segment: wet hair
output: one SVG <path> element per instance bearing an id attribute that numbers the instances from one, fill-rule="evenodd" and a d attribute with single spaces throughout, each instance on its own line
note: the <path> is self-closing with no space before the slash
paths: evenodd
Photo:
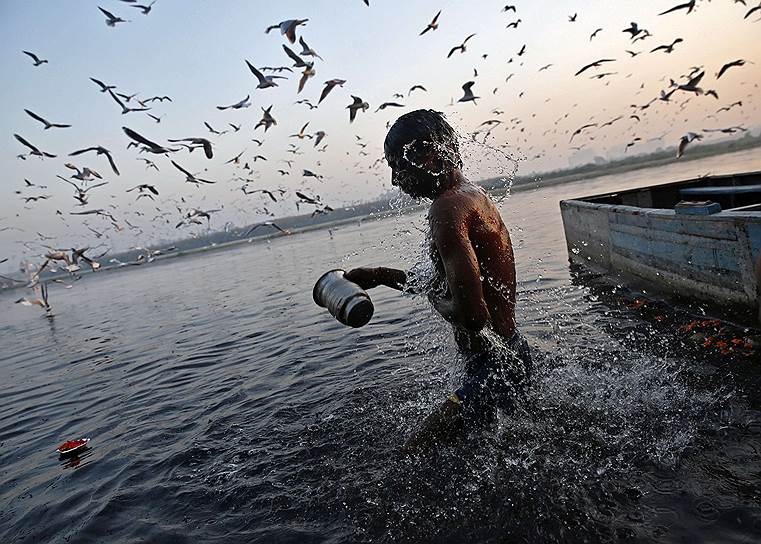
<path id="1" fill-rule="evenodd" d="M 417 110 L 399 117 L 388 132 L 384 145 L 386 158 L 394 173 L 396 184 L 406 192 L 418 196 L 433 197 L 444 189 L 442 176 L 453 169 L 462 167 L 457 134 L 441 113 L 433 110 Z"/>

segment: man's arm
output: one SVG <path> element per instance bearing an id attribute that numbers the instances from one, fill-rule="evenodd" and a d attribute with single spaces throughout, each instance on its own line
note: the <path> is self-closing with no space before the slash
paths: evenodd
<path id="1" fill-rule="evenodd" d="M 440 298 L 432 300 L 435 308 L 445 319 L 473 331 L 479 331 L 484 327 L 489 318 L 488 308 L 484 299 L 480 268 L 472 243 L 469 237 L 466 221 L 462 218 L 458 218 L 454 210 L 448 210 L 441 214 L 445 218 L 434 223 L 432 230 L 433 239 L 444 266 L 451 298 Z"/>
<path id="2" fill-rule="evenodd" d="M 346 279 L 355 283 L 366 290 L 382 285 L 398 290 L 403 290 L 407 281 L 407 274 L 402 270 L 384 267 L 360 267 L 348 271 L 343 275 Z"/>

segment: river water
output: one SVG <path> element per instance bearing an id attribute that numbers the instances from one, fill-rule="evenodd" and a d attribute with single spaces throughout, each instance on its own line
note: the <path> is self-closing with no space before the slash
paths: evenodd
<path id="1" fill-rule="evenodd" d="M 313 282 L 327 269 L 367 264 L 409 267 L 421 254 L 425 216 L 417 213 L 324 230 L 87 277 L 68 290 L 51 283 L 50 296 L 55 318 L 13 303 L 19 292 L 0 294 L 0 532 L 3 542 L 606 542 L 758 542 L 761 538 L 761 404 L 758 360 L 732 361 L 697 355 L 678 339 L 571 280 L 558 203 L 562 199 L 716 173 L 761 169 L 761 156 L 754 150 L 516 193 L 499 203 L 516 247 L 519 325 L 534 350 L 537 370 L 526 404 L 492 430 L 474 432 L 465 440 L 415 458 L 399 452 L 401 443 L 427 413 L 457 385 L 461 370 L 448 329 L 423 300 L 381 290 L 371 292 L 376 308 L 372 323 L 358 330 L 344 328 L 310 300 Z M 91 448 L 75 460 L 60 460 L 53 450 L 65 439 L 91 436 Z"/>

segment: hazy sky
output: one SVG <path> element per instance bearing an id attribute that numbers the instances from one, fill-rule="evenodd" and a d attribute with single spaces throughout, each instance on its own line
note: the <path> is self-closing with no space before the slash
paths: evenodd
<path id="1" fill-rule="evenodd" d="M 465 145 L 466 173 L 475 178 L 499 176 L 515 169 L 507 156 L 519 158 L 518 173 L 565 167 L 575 152 L 569 145 L 570 133 L 585 123 L 625 118 L 601 130 L 585 132 L 572 143 L 596 154 L 619 155 L 635 136 L 643 139 L 629 154 L 675 144 L 687 130 L 759 125 L 758 85 L 761 80 L 761 23 L 758 16 L 743 20 L 747 8 L 730 0 L 699 1 L 695 12 L 657 16 L 679 0 L 515 1 L 517 12 L 501 13 L 504 2 L 452 0 L 443 2 L 372 0 L 369 8 L 361 0 L 259 1 L 158 0 L 149 16 L 121 1 L 4 0 L 0 5 L 0 68 L 6 76 L 0 88 L 3 178 L 0 227 L 20 227 L 0 232 L 0 258 L 10 258 L 0 269 L 14 268 L 21 257 L 40 253 L 37 232 L 55 238 L 45 243 L 66 247 L 104 242 L 120 249 L 182 234 L 173 227 L 181 216 L 174 205 L 184 196 L 182 207 L 224 208 L 211 222 L 218 229 L 228 221 L 241 225 L 264 219 L 263 206 L 277 215 L 295 214 L 293 189 L 303 189 L 335 207 L 377 196 L 390 188 L 388 167 L 379 162 L 387 122 L 414 108 L 443 110 L 465 137 L 487 119 L 502 120 L 487 142 L 499 152 L 473 143 Z M 266 26 L 294 18 L 310 19 L 297 33 L 326 60 L 315 60 L 316 74 L 297 95 L 298 68 L 276 88 L 259 90 L 243 59 L 257 66 L 292 66 L 281 47 L 288 42 L 277 30 L 265 35 Z M 211 137 L 216 155 L 209 161 L 199 151 L 172 155 L 179 164 L 219 183 L 199 189 L 189 184 L 164 156 L 136 154 L 120 127 L 128 126 L 155 141 L 192 136 Z M 704 89 L 716 89 L 720 99 L 677 92 L 670 103 L 658 102 L 639 112 L 641 123 L 629 118 L 632 104 L 644 105 L 695 66 L 705 66 Z M 159 125 L 143 113 L 121 114 L 118 106 L 89 80 L 91 76 L 118 87 L 119 93 L 172 96 L 173 102 L 154 103 L 151 113 L 164 116 Z M 76 208 L 72 188 L 54 175 L 72 175 L 62 164 L 69 162 L 98 170 L 110 185 L 92 190 L 88 207 Z M 142 228 L 143 233 L 113 230 L 106 219 L 69 216 L 69 211 L 111 207 L 115 216 Z M 283 188 L 290 192 L 276 205 L 261 193 L 245 197 L 235 176 L 257 178 L 250 188 Z M 113 176 L 105 159 L 91 154 L 67 158 L 70 151 L 99 144 L 111 150 L 123 175 Z M 335 78 L 348 80 L 343 88 L 335 88 L 317 110 L 293 103 L 302 97 L 317 103 L 324 81 Z M 309 121 L 307 132 L 326 131 L 327 151 L 319 154 L 310 141 L 288 137 Z M 12 136 L 17 133 L 44 150 L 58 155 L 57 159 L 15 158 L 26 150 Z M 139 183 L 154 183 L 161 193 L 155 203 L 124 191 Z M 347 107 L 352 93 L 369 102 L 371 108 L 350 125 Z M 46 130 L 23 112 L 24 108 L 73 128 Z M 269 104 L 278 123 L 266 133 L 253 128 Z M 633 44 L 624 30 L 634 20 L 653 36 Z M 449 103 L 462 97 L 461 84 L 473 80 L 477 103 Z M 131 21 L 113 28 L 107 27 L 97 5 Z M 254 174 L 223 163 L 243 150 Z M 252 108 L 219 112 L 215 106 L 236 103 L 250 93 Z M 574 78 L 579 67 L 603 57 L 617 60 Z M 204 120 L 220 130 L 242 123 L 242 131 L 217 137 L 207 133 Z M 714 75 L 724 63 L 738 59 L 754 62 L 728 71 L 718 82 Z M 672 54 L 650 53 L 651 48 L 682 38 Z M 473 32 L 465 53 L 446 58 L 448 51 Z M 417 36 L 440 8 L 440 29 Z M 22 50 L 33 51 L 50 62 L 36 68 Z M 138 156 L 154 159 L 161 172 L 147 171 Z M 400 101 L 406 107 L 374 111 L 384 101 Z M 24 205 L 21 196 L 51 195 L 50 199 Z M 171 212 L 167 223 L 152 220 L 158 208 Z M 301 177 L 304 167 L 323 175 L 323 181 Z M 740 99 L 744 106 L 716 114 L 716 110 Z M 107 234 L 98 242 L 84 223 Z M 414 84 L 423 84 L 429 92 L 406 93 Z M 285 152 L 291 142 L 300 146 L 298 156 Z M 24 188 L 24 178 L 48 188 Z M 601 72 L 616 72 L 605 79 L 590 79 Z M 505 29 L 515 19 L 522 20 L 517 29 Z M 367 145 L 362 156 L 357 136 Z M 269 160 L 250 161 L 258 153 Z M 295 160 L 291 169 L 279 160 Z M 625 49 L 643 53 L 631 58 Z M 260 148 L 250 138 L 264 139 Z M 33 242 L 29 250 L 17 242 Z M 516 55 L 525 43 L 525 55 Z"/>

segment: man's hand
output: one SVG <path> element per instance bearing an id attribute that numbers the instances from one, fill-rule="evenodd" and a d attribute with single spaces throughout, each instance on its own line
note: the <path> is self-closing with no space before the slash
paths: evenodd
<path id="1" fill-rule="evenodd" d="M 345 272 L 344 277 L 348 280 L 360 286 L 361 288 L 366 290 L 374 288 L 381 284 L 378 275 L 376 268 L 368 267 L 359 267 Z"/>

